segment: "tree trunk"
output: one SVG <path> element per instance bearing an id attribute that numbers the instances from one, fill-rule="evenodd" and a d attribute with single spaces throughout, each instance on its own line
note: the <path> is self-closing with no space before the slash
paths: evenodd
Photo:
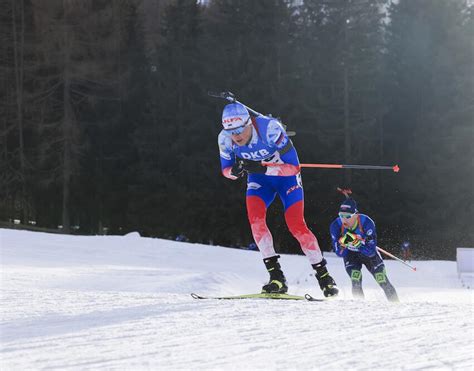
<path id="1" fill-rule="evenodd" d="M 24 147 L 24 123 L 23 108 L 24 98 L 23 94 L 24 74 L 24 30 L 25 26 L 24 17 L 24 0 L 12 1 L 12 22 L 14 65 L 16 101 L 17 119 L 19 158 L 20 166 L 19 173 L 21 185 L 21 218 L 23 223 L 27 223 L 27 218 L 28 214 L 27 205 L 26 170 L 26 161 Z M 19 3 L 20 13 L 20 34 L 18 38 L 16 20 L 15 3 Z"/>
<path id="2" fill-rule="evenodd" d="M 344 90 L 344 155 L 345 163 L 348 164 L 351 162 L 351 137 L 350 118 L 349 95 L 349 78 L 348 63 L 347 58 L 349 51 L 346 49 L 348 48 L 347 41 L 347 24 L 345 21 L 345 30 L 344 28 L 345 36 L 345 56 L 343 62 L 343 68 Z M 346 186 L 350 185 L 351 181 L 351 170 L 346 169 L 344 175 L 344 181 Z"/>
<path id="3" fill-rule="evenodd" d="M 178 55 L 178 77 L 177 75 L 178 80 L 177 84 L 178 98 L 178 110 L 179 124 L 181 125 L 183 124 L 184 96 L 183 98 L 184 91 L 184 87 L 183 89 L 184 83 L 184 78 L 183 65 L 184 63 L 183 58 L 184 60 L 183 53 L 183 46 L 179 46 Z"/>
<path id="4" fill-rule="evenodd" d="M 64 55 L 63 88 L 63 136 L 64 140 L 63 155 L 63 180 L 62 189 L 63 193 L 62 212 L 62 220 L 63 230 L 66 234 L 70 232 L 70 187 L 72 171 L 72 125 L 73 115 L 70 91 L 71 86 L 70 65 L 70 48 L 69 31 L 66 18 L 66 12 L 65 10 L 64 19 L 64 32 L 63 37 L 64 47 L 63 51 Z"/>

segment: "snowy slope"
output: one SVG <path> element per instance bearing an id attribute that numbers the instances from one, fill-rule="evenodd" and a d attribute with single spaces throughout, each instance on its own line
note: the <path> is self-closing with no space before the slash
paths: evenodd
<path id="1" fill-rule="evenodd" d="M 52 369 L 105 369 L 109 370 L 140 369 L 226 369 L 445 369 L 474 370 L 474 293 L 462 288 L 457 277 L 455 262 L 437 261 L 414 262 L 418 270 L 414 273 L 398 262 L 386 261 L 388 275 L 398 290 L 402 304 L 389 304 L 372 278 L 364 270 L 364 284 L 367 301 L 351 300 L 350 283 L 343 269 L 342 260 L 331 254 L 325 254 L 330 270 L 342 291 L 340 299 L 321 303 L 264 300 L 222 301 L 195 301 L 188 293 L 224 295 L 257 292 L 268 277 L 258 252 L 143 238 L 137 235 L 80 237 L 0 229 L 1 281 L 0 370 Z M 283 255 L 281 262 L 288 279 L 291 293 L 322 297 L 306 257 Z"/>

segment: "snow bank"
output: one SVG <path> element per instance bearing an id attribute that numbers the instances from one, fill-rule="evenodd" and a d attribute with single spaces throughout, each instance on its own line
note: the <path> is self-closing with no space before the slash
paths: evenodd
<path id="1" fill-rule="evenodd" d="M 1 288 L 0 363 L 3 369 L 38 369 L 49 368 L 72 369 L 259 369 L 471 369 L 474 362 L 474 294 L 463 288 L 458 278 L 455 261 L 416 261 L 417 273 L 394 261 L 386 262 L 389 277 L 399 292 L 402 304 L 389 304 L 371 276 L 364 270 L 365 301 L 352 301 L 350 284 L 341 259 L 330 253 L 325 254 L 329 268 L 342 291 L 339 300 L 320 303 L 268 301 L 195 301 L 189 295 L 190 291 L 208 295 L 226 295 L 257 292 L 268 277 L 258 252 L 146 238 L 134 234 L 127 236 L 71 236 L 0 229 Z M 305 256 L 282 255 L 281 263 L 288 278 L 291 293 L 322 296 Z"/>

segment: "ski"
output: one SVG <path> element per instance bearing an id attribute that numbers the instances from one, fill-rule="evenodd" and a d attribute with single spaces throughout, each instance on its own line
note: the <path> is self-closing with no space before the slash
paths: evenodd
<path id="1" fill-rule="evenodd" d="M 201 296 L 191 292 L 191 296 L 195 299 L 203 299 L 226 300 L 251 299 L 262 299 L 285 300 L 295 300 L 318 301 L 326 301 L 323 299 L 315 298 L 308 294 L 306 294 L 303 296 L 286 294 L 270 293 L 247 294 L 241 295 L 230 296 L 214 297 Z"/>

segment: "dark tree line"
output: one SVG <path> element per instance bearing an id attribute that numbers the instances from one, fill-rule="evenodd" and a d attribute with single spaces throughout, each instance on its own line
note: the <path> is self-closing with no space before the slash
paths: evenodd
<path id="1" fill-rule="evenodd" d="M 0 0 L 0 74 L 0 221 L 18 219 L 25 224 L 35 220 L 37 226 L 51 228 L 61 225 L 65 233 L 124 233 L 136 229 L 144 235 L 171 238 L 184 233 L 191 241 L 227 245 L 248 245 L 252 240 L 244 203 L 245 184 L 221 178 L 216 140 L 223 103 L 206 96 L 208 90 L 229 90 L 254 109 L 277 116 L 297 134 L 293 139 L 302 162 L 401 165 L 401 173 L 361 170 L 303 170 L 307 220 L 325 250 L 329 250 L 328 227 L 342 198 L 334 190 L 342 185 L 351 187 L 362 211 L 377 220 L 380 244 L 392 250 L 409 238 L 418 257 L 454 258 L 454 247 L 473 244 L 474 184 L 473 170 L 474 110 L 474 30 L 472 1 L 464 0 L 325 0 L 300 1 L 280 0 L 113 0 Z M 297 244 L 286 228 L 279 203 L 270 208 L 268 218 L 279 252 L 298 252 Z"/>

